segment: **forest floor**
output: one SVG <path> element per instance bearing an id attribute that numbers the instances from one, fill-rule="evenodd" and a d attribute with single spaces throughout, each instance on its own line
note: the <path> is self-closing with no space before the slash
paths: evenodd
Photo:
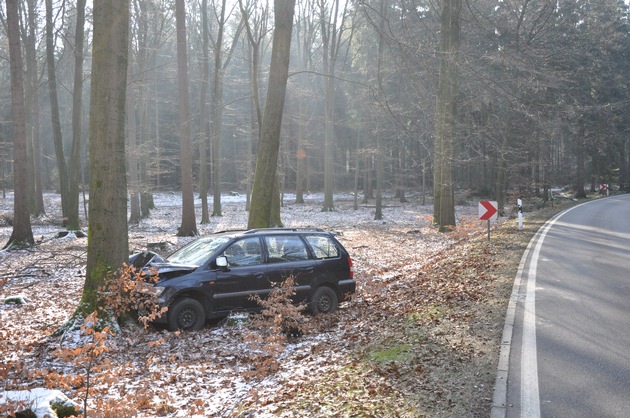
<path id="1" fill-rule="evenodd" d="M 0 251 L 0 392 L 47 386 L 57 389 L 88 409 L 88 416 L 247 417 L 281 416 L 286 417 L 484 417 L 489 415 L 505 313 L 520 258 L 532 236 L 545 220 L 571 201 L 531 213 L 526 201 L 524 230 L 517 231 L 514 207 L 507 208 L 509 215 L 493 222 L 489 242 L 486 222 L 478 220 L 477 200 L 455 208 L 459 227 L 450 234 L 438 234 L 431 224 L 432 206 L 420 204 L 420 197 L 411 197 L 407 203 L 387 198 L 383 220 L 374 221 L 374 206 L 364 205 L 353 211 L 351 196 L 338 196 L 335 212 L 321 212 L 321 196 L 314 195 L 298 206 L 286 197 L 281 219 L 288 227 L 313 226 L 334 230 L 352 255 L 358 288 L 354 297 L 333 314 L 306 319 L 311 325 L 303 335 L 269 347 L 257 345 L 261 331 L 243 324 L 224 321 L 210 324 L 201 331 L 172 333 L 156 327 L 124 326 L 115 335 L 91 345 L 78 331 L 53 338 L 52 333 L 69 318 L 79 301 L 84 280 L 87 238 L 55 238 L 61 220 L 58 195 L 46 194 L 48 215 L 33 220 L 33 232 L 38 244 L 27 250 Z M 179 194 L 156 194 L 156 209 L 138 225 L 130 226 L 129 240 L 132 251 L 139 251 L 156 242 L 165 244 L 167 254 L 190 240 L 175 237 L 181 214 Z M 241 196 L 224 196 L 222 216 L 198 227 L 200 234 L 246 227 L 247 216 Z M 12 194 L 0 199 L 0 243 L 5 244 L 11 233 Z M 274 363 L 261 362 L 261 349 Z M 25 302 L 1 305 L 10 297 Z M 92 392 L 86 397 L 86 384 Z"/>

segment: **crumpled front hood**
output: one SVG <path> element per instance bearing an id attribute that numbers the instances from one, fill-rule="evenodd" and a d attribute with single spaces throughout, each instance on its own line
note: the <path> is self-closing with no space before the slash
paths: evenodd
<path id="1" fill-rule="evenodd" d="M 169 263 L 156 253 L 148 251 L 132 255 L 129 260 L 130 264 L 139 269 L 143 270 L 149 275 L 158 274 L 160 282 L 188 274 L 196 270 L 197 266 L 173 264 Z"/>
<path id="2" fill-rule="evenodd" d="M 192 266 L 180 265 L 165 263 L 151 263 L 145 267 L 154 271 L 157 270 L 159 278 L 158 283 L 188 274 L 196 270 L 198 266 Z"/>

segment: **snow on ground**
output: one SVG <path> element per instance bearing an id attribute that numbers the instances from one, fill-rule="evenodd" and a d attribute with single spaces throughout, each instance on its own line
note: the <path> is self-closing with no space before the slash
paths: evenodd
<path id="1" fill-rule="evenodd" d="M 406 203 L 387 198 L 383 220 L 374 221 L 374 206 L 362 205 L 354 211 L 352 195 L 337 195 L 334 212 L 321 212 L 322 195 L 307 195 L 305 204 L 294 204 L 292 195 L 285 195 L 281 218 L 287 227 L 312 226 L 335 230 L 353 257 L 358 289 L 356 296 L 349 302 L 343 304 L 329 326 L 286 344 L 278 372 L 261 380 L 250 376 L 253 369 L 243 328 L 210 325 L 200 332 L 169 333 L 160 329 L 125 327 L 113 343 L 111 372 L 117 377 L 100 388 L 104 398 L 134 405 L 134 416 L 154 416 L 158 414 L 174 417 L 203 416 L 299 416 L 316 411 L 325 416 L 331 407 L 325 400 L 309 401 L 308 408 L 294 399 L 295 394 L 307 386 L 316 384 L 332 373 L 339 376 L 352 361 L 351 351 L 356 343 L 354 333 L 365 324 L 359 308 L 369 300 L 375 283 L 388 283 L 407 273 L 413 274 L 428 258 L 451 244 L 449 239 L 433 231 L 430 224 L 432 207 L 420 205 L 418 196 Z M 66 364 L 52 352 L 74 338 L 53 339 L 48 336 L 68 318 L 78 303 L 83 285 L 87 238 L 50 239 L 60 230 L 60 204 L 58 195 L 46 193 L 47 214 L 33 221 L 33 232 L 38 245 L 26 250 L 0 252 L 0 283 L 6 279 L 5 287 L 0 287 L 0 302 L 9 297 L 19 295 L 27 303 L 0 305 L 0 355 L 5 363 L 24 361 L 27 370 L 57 371 L 65 374 L 81 373 L 81 365 Z M 181 219 L 181 196 L 176 193 L 160 193 L 155 195 L 156 208 L 149 218 L 129 227 L 130 250 L 141 251 L 150 243 L 167 242 L 173 251 L 191 239 L 174 236 Z M 244 196 L 236 195 L 222 197 L 223 216 L 211 218 L 210 223 L 197 226 L 201 235 L 227 229 L 244 229 L 247 223 Z M 5 244 L 13 230 L 1 220 L 11 218 L 13 198 L 11 193 L 0 199 L 0 245 Z M 15 373 L 0 389 L 26 389 L 42 380 Z M 457 218 L 476 217 L 477 206 L 457 207 Z M 375 379 L 373 392 L 364 402 L 375 401 L 374 394 L 394 390 Z"/>
<path id="2" fill-rule="evenodd" d="M 30 390 L 16 391 L 10 391 L 0 392 L 0 405 L 9 402 L 22 403 L 30 406 L 30 408 L 35 414 L 37 418 L 53 417 L 55 413 L 50 404 L 60 403 L 69 406 L 73 406 L 78 409 L 78 404 L 70 400 L 66 395 L 59 391 L 39 388 Z"/>

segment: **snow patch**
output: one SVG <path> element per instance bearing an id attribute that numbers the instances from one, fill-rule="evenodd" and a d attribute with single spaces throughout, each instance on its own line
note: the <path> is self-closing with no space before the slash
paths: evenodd
<path id="1" fill-rule="evenodd" d="M 0 392 L 0 404 L 13 403 L 23 405 L 25 409 L 20 410 L 31 409 L 38 418 L 53 417 L 57 416 L 51 405 L 57 403 L 67 406 L 73 406 L 78 410 L 78 404 L 72 401 L 64 394 L 61 391 L 41 388 L 35 388 L 30 390 L 14 391 L 8 391 Z"/>

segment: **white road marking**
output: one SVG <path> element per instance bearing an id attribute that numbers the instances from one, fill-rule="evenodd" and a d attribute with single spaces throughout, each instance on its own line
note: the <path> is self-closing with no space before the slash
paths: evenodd
<path id="1" fill-rule="evenodd" d="M 542 231 L 536 243 L 530 264 L 524 306 L 524 312 L 522 342 L 521 371 L 521 417 L 536 418 L 540 418 L 540 401 L 538 381 L 537 359 L 536 336 L 536 321 L 535 304 L 536 282 L 537 267 L 540 251 L 545 238 L 550 228 L 564 215 L 574 209 L 582 205 L 582 204 L 568 209 L 558 215 L 548 222 Z"/>

